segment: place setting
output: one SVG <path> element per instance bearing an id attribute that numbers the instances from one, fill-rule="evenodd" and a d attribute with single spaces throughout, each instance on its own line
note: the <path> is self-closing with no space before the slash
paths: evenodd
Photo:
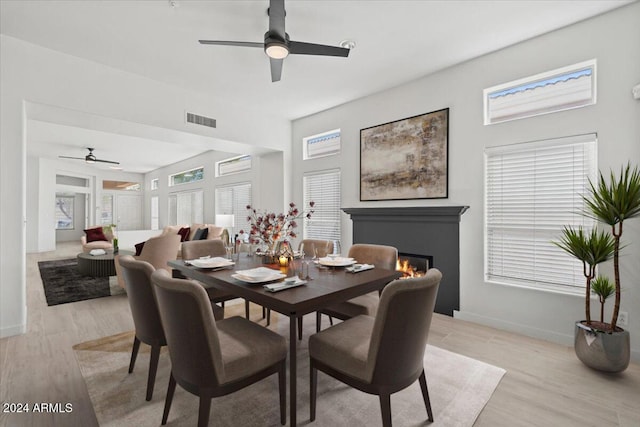
<path id="1" fill-rule="evenodd" d="M 212 257 L 209 256 L 196 259 L 184 261 L 185 265 L 190 265 L 197 268 L 201 269 L 218 270 L 234 266 L 235 262 L 230 259 L 222 257 Z"/>

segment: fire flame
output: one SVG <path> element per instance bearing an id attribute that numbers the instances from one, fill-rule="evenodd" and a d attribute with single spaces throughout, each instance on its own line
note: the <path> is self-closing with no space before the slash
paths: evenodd
<path id="1" fill-rule="evenodd" d="M 417 271 L 414 267 L 409 264 L 409 260 L 404 260 L 398 259 L 396 263 L 396 270 L 403 273 L 403 278 L 420 277 L 424 275 L 424 272 Z"/>

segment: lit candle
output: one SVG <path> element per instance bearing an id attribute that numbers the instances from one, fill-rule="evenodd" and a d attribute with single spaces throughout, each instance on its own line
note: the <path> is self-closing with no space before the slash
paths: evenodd
<path id="1" fill-rule="evenodd" d="M 287 256 L 281 255 L 279 258 L 279 265 L 283 267 L 287 267 L 288 265 L 289 260 Z"/>

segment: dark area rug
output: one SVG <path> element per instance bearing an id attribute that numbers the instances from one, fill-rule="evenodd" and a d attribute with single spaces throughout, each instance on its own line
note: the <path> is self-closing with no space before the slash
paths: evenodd
<path id="1" fill-rule="evenodd" d="M 44 261 L 38 262 L 38 264 L 48 306 L 56 305 L 96 298 L 105 297 L 125 292 L 117 286 L 110 285 L 110 281 L 109 277 L 99 277 L 95 278 L 81 275 L 78 270 L 76 258 L 51 261 Z"/>

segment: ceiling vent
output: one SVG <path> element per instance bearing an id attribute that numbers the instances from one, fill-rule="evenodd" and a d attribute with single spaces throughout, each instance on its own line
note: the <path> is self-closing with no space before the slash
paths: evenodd
<path id="1" fill-rule="evenodd" d="M 216 121 L 215 119 L 187 112 L 186 115 L 186 122 L 208 127 L 212 128 L 216 128 Z"/>

